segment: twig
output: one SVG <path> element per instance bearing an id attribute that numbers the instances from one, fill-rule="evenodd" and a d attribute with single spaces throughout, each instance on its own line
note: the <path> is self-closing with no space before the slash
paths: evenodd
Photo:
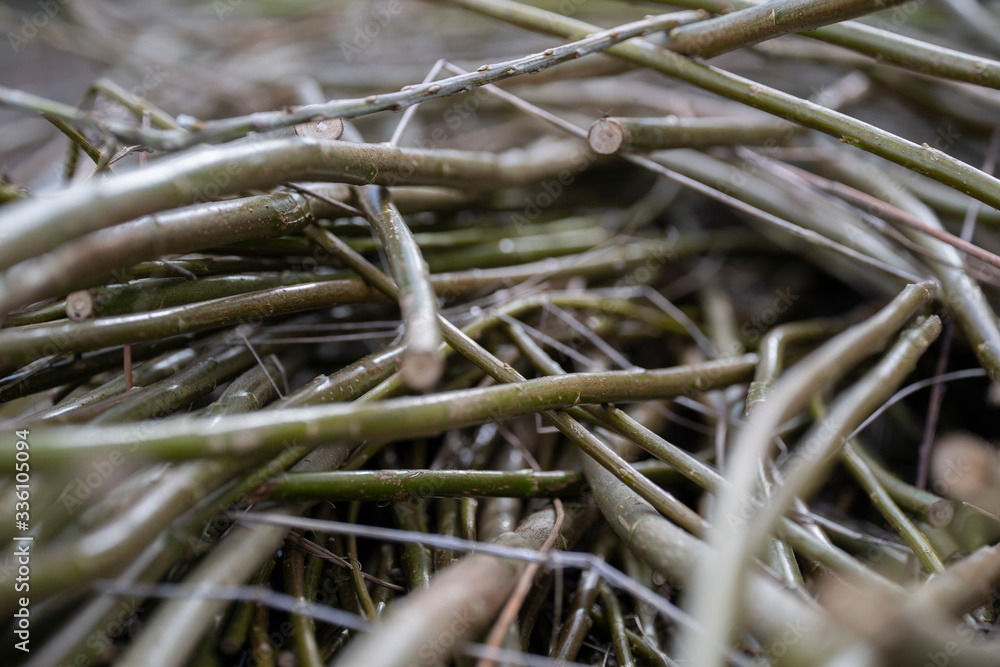
<path id="1" fill-rule="evenodd" d="M 786 34 L 811 30 L 902 4 L 906 0 L 834 0 L 817 3 L 811 0 L 770 0 L 719 17 L 675 28 L 669 32 L 666 47 L 679 53 L 708 59 L 726 52 L 749 46 Z"/>
<path id="2" fill-rule="evenodd" d="M 424 259 L 411 231 L 390 199 L 387 189 L 374 186 L 367 186 L 359 190 L 358 198 L 386 252 L 390 272 L 396 284 L 401 314 L 405 326 L 404 343 L 406 350 L 403 355 L 401 374 L 407 385 L 414 389 L 425 391 L 434 388 L 444 371 L 443 360 L 438 355 L 438 349 L 443 339 L 438 323 L 437 300 Z"/>

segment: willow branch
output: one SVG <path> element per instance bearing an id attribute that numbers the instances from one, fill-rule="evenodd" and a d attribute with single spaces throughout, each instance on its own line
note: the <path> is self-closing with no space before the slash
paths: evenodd
<path id="1" fill-rule="evenodd" d="M 150 431 L 123 426 L 96 428 L 32 428 L 33 461 L 40 466 L 66 465 L 79 457 L 93 457 L 126 445 L 152 459 L 179 459 L 258 451 L 275 451 L 289 441 L 314 444 L 325 442 L 358 442 L 365 439 L 417 437 L 492 421 L 587 403 L 600 403 L 671 397 L 682 393 L 723 387 L 750 377 L 757 356 L 749 356 L 659 370 L 638 370 L 575 374 L 554 378 L 542 378 L 483 388 L 440 393 L 430 396 L 401 398 L 371 403 L 313 407 L 256 413 L 219 419 L 211 423 L 191 418 L 171 420 Z"/>
<path id="2" fill-rule="evenodd" d="M 307 499 L 335 501 L 404 501 L 412 497 L 456 498 L 461 497 L 571 497 L 580 495 L 583 481 L 579 472 L 567 471 L 536 471 L 529 469 L 513 471 L 435 470 L 404 470 L 351 471 L 322 473 L 290 473 L 278 476 L 269 483 L 270 491 L 268 498 L 279 500 L 298 500 Z"/>
<path id="3" fill-rule="evenodd" d="M 359 199 L 386 253 L 389 271 L 395 281 L 400 309 L 405 328 L 404 337 L 405 350 L 400 371 L 406 384 L 415 390 L 429 390 L 436 385 L 444 370 L 443 360 L 437 353 L 442 341 L 442 334 L 438 324 L 437 299 L 424 259 L 411 231 L 390 198 L 386 189 L 373 186 L 368 186 L 359 190 Z"/>
<path id="4" fill-rule="evenodd" d="M 992 88 L 1000 88 L 1000 62 L 987 58 L 972 55 L 857 22 L 846 22 L 841 24 L 822 27 L 802 34 L 812 38 L 859 52 L 873 58 L 878 62 L 891 64 L 915 71 Z M 652 0 L 673 6 L 707 10 L 715 13 L 724 14 L 735 10 L 753 8 L 761 3 L 756 0 Z"/>
<path id="5" fill-rule="evenodd" d="M 753 45 L 785 34 L 810 30 L 885 9 L 900 4 L 907 0 L 824 0 L 820 3 L 813 0 L 771 0 L 718 17 L 674 28 L 668 34 L 667 48 L 685 55 L 711 58 L 726 52 Z"/>
<path id="6" fill-rule="evenodd" d="M 622 150 L 642 151 L 683 148 L 703 148 L 717 146 L 758 145 L 768 142 L 773 145 L 787 140 L 787 133 L 770 120 L 746 119 L 723 117 L 713 118 L 703 117 L 697 118 L 659 117 L 645 118 L 609 117 L 595 121 L 588 133 L 588 143 L 597 154 L 612 154 Z"/>

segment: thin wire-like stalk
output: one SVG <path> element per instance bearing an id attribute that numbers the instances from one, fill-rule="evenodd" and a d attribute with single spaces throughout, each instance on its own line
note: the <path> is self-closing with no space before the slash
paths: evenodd
<path id="1" fill-rule="evenodd" d="M 513 589 L 499 616 L 490 631 L 485 644 L 493 650 L 493 655 L 481 658 L 477 663 L 476 667 L 493 667 L 496 663 L 496 649 L 500 648 L 505 637 L 516 619 L 524 600 L 533 584 L 540 567 L 540 563 L 530 563 L 521 572 Z M 539 549 L 540 554 L 548 552 L 558 540 L 565 516 L 563 504 L 557 499 L 554 503 L 555 517 L 549 534 Z"/>

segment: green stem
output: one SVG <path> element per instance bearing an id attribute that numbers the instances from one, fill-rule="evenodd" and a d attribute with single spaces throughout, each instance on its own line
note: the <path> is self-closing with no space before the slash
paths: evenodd
<path id="1" fill-rule="evenodd" d="M 432 556 L 429 548 L 422 544 L 408 543 L 403 546 L 402 563 L 406 569 L 408 577 L 408 589 L 411 593 L 417 590 L 426 589 L 430 586 L 431 576 L 433 569 Z M 392 506 L 397 525 L 404 530 L 424 533 L 428 532 L 427 526 L 418 508 L 406 502 L 394 502 Z"/>
<path id="2" fill-rule="evenodd" d="M 790 33 L 806 31 L 885 9 L 905 2 L 907 0 L 826 0 L 819 2 L 812 0 L 771 0 L 708 20 L 680 26 L 670 30 L 666 47 L 681 54 L 708 59 L 726 52 L 746 47 Z"/>
<path id="3" fill-rule="evenodd" d="M 84 101 L 96 94 L 102 94 L 124 106 L 138 118 L 142 118 L 145 113 L 149 113 L 151 125 L 161 129 L 181 129 L 174 118 L 145 99 L 138 98 L 130 92 L 113 81 L 106 78 L 99 78 L 93 82 L 84 95 Z"/>
<path id="4" fill-rule="evenodd" d="M 123 350 L 118 348 L 79 356 L 48 364 L 42 369 L 23 368 L 18 372 L 3 379 L 3 385 L 0 389 L 0 402 L 5 402 L 58 386 L 82 382 L 105 371 L 123 367 Z M 192 341 L 181 338 L 170 339 L 132 346 L 132 357 L 133 363 L 145 361 L 168 350 L 174 349 Z"/>
<path id="5" fill-rule="evenodd" d="M 258 410 L 278 396 L 278 391 L 274 383 L 281 384 L 282 368 L 276 356 L 272 355 L 264 359 L 263 365 L 257 365 L 239 376 L 230 383 L 217 400 L 200 413 L 201 418 L 212 418 L 230 414 L 246 413 Z"/>
<path id="6" fill-rule="evenodd" d="M 251 629 L 251 647 L 254 663 L 262 667 L 274 667 L 274 649 L 270 642 L 269 623 L 269 611 L 268 606 L 257 604 L 254 619 Z"/>
<path id="7" fill-rule="evenodd" d="M 375 352 L 357 361 L 330 375 L 321 375 L 295 392 L 267 407 L 268 410 L 317 405 L 325 403 L 346 402 L 357 398 L 392 374 L 397 371 L 403 350 L 401 346 L 393 346 Z"/>
<path id="8" fill-rule="evenodd" d="M 326 274 L 289 272 L 267 274 L 248 274 L 204 277 L 193 280 L 181 278 L 149 279 L 88 289 L 89 303 L 85 317 L 69 315 L 71 320 L 79 321 L 93 317 L 98 318 L 152 311 L 243 294 L 260 290 L 345 279 L 346 274 Z"/>
<path id="9" fill-rule="evenodd" d="M 98 163 L 101 159 L 101 153 L 82 133 L 78 131 L 65 121 L 57 117 L 50 114 L 42 113 L 42 117 L 52 124 L 70 140 L 71 144 L 71 150 L 75 151 L 78 146 L 93 162 Z"/>
<path id="10" fill-rule="evenodd" d="M 149 312 L 79 322 L 0 330 L 0 364 L 23 364 L 41 356 L 52 347 L 63 353 L 80 352 L 233 325 L 257 322 L 265 318 L 348 303 L 365 303 L 380 299 L 379 294 L 358 280 L 336 280 L 267 289 L 234 296 Z"/>
<path id="11" fill-rule="evenodd" d="M 61 427 L 32 429 L 32 460 L 39 466 L 66 465 L 81 457 L 91 458 L 125 445 L 141 450 L 144 456 L 154 459 L 177 459 L 278 450 L 290 440 L 301 443 L 348 442 L 382 438 L 411 438 L 500 419 L 585 404 L 665 398 L 724 386 L 748 379 L 756 361 L 755 354 L 736 358 L 665 369 L 583 373 L 521 381 L 496 386 L 359 404 L 321 406 L 234 416 L 210 422 L 185 417 L 162 424 L 155 430 L 140 432 L 125 426 L 82 428 Z M 9 470 L 13 460 L 3 465 Z"/>
<path id="12" fill-rule="evenodd" d="M 918 529 L 899 507 L 871 469 L 857 452 L 853 441 L 847 441 L 843 446 L 841 458 L 851 473 L 868 494 L 873 504 L 899 535 L 904 539 L 927 572 L 937 575 L 945 569 L 940 557 L 925 535 Z"/>
<path id="13" fill-rule="evenodd" d="M 634 667 L 635 663 L 632 656 L 621 607 L 616 594 L 605 584 L 600 586 L 600 597 L 606 612 L 606 617 L 609 627 L 617 663 L 621 667 Z"/>
<path id="14" fill-rule="evenodd" d="M 575 659 L 590 631 L 592 623 L 589 611 L 594 608 L 601 582 L 600 574 L 593 570 L 587 570 L 581 574 L 577 590 L 572 599 L 570 613 L 563 625 L 558 641 L 550 657 L 557 661 L 571 661 Z M 616 540 L 613 532 L 605 527 L 593 547 L 592 552 L 599 558 L 606 561 Z"/>
<path id="15" fill-rule="evenodd" d="M 400 370 L 402 379 L 410 388 L 423 391 L 433 388 L 439 380 L 444 370 L 443 360 L 437 353 L 442 337 L 438 322 L 436 297 L 423 256 L 409 228 L 392 202 L 386 188 L 369 186 L 360 189 L 358 198 L 386 253 L 389 271 L 396 285 L 401 315 L 405 326 L 403 343 L 405 347 Z"/>
<path id="16" fill-rule="evenodd" d="M 646 637 L 626 628 L 625 635 L 629 643 L 638 655 L 657 667 L 678 667 L 677 663 L 668 658 L 654 645 Z M 593 606 L 586 612 L 590 621 L 602 628 L 610 628 L 607 619 L 599 607 Z"/>
<path id="17" fill-rule="evenodd" d="M 277 500 L 311 499 L 335 502 L 359 501 L 405 501 L 412 498 L 457 498 L 469 496 L 486 497 L 533 498 L 573 497 L 580 494 L 583 482 L 581 473 L 574 471 L 534 471 L 530 469 L 512 471 L 436 470 L 384 470 L 283 474 L 270 483 L 272 490 L 269 498 Z"/>
<path id="18" fill-rule="evenodd" d="M 460 501 L 460 521 L 461 537 L 467 540 L 474 541 L 478 539 L 477 522 L 477 512 L 479 504 L 478 498 L 462 498 Z"/>
<path id="19" fill-rule="evenodd" d="M 766 142 L 769 146 L 778 141 L 784 141 L 782 130 L 772 120 L 745 119 L 722 117 L 679 118 L 673 116 L 665 118 L 638 118 L 610 117 L 595 121 L 588 133 L 588 143 L 597 154 L 612 154 L 622 150 L 648 151 L 652 150 L 686 148 L 704 148 L 718 146 L 760 145 Z"/>
<path id="20" fill-rule="evenodd" d="M 23 304 L 65 294 L 71 291 L 99 284 L 110 276 L 116 282 L 125 282 L 128 267 L 144 260 L 153 260 L 165 255 L 190 253 L 208 247 L 241 241 L 277 238 L 300 230 L 317 216 L 339 214 L 339 210 L 321 201 L 291 192 L 271 194 L 203 204 L 154 214 L 59 245 L 53 251 L 12 267 L 3 277 L 4 292 L 11 299 L 2 303 L 4 309 L 11 309 Z M 348 198 L 349 192 L 345 185 L 316 186 L 327 197 L 339 200 Z"/>
<path id="21" fill-rule="evenodd" d="M 301 614 L 291 613 L 290 617 L 293 630 L 296 650 L 297 664 L 307 667 L 320 667 L 325 664 L 320 655 L 315 634 L 315 625 L 311 617 Z M 300 551 L 293 549 L 288 549 L 285 554 L 283 562 L 283 571 L 286 593 L 294 597 L 301 602 L 306 601 L 305 584 L 305 571 L 304 554 Z"/>
<path id="22" fill-rule="evenodd" d="M 841 332 L 849 323 L 849 318 L 825 318 L 785 324 L 770 329 L 761 339 L 758 349 L 760 360 L 754 377 L 747 394 L 745 414 L 749 415 L 766 400 L 772 386 L 782 372 L 784 365 L 785 350 L 789 343 L 827 338 Z"/>
<path id="23" fill-rule="evenodd" d="M 896 503 L 905 508 L 918 514 L 934 527 L 943 527 L 950 524 L 955 515 L 955 506 L 951 501 L 919 488 L 905 482 L 878 463 L 860 442 L 855 442 L 852 447 L 855 453 L 871 471 Z"/>
<path id="24" fill-rule="evenodd" d="M 223 653 L 231 655 L 238 653 L 246 643 L 248 634 L 254 619 L 256 607 L 256 603 L 244 601 L 237 604 L 230 620 L 228 628 L 220 644 L 220 648 Z M 277 562 L 272 558 L 265 562 L 250 581 L 249 585 L 256 586 L 266 585 Z"/>

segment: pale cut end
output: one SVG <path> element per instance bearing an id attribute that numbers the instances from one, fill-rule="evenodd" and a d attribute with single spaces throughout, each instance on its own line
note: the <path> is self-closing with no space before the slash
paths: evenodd
<path id="1" fill-rule="evenodd" d="M 615 119 L 604 118 L 596 121 L 591 127 L 588 133 L 588 143 L 596 153 L 606 155 L 613 154 L 619 151 L 625 144 L 625 130 Z"/>
<path id="2" fill-rule="evenodd" d="M 67 296 L 65 309 L 67 317 L 73 321 L 82 321 L 91 318 L 94 314 L 94 310 L 93 297 L 89 290 L 80 290 L 71 293 Z"/>
<path id="3" fill-rule="evenodd" d="M 402 379 L 406 386 L 416 391 L 429 391 L 436 386 L 443 374 L 445 362 L 436 352 L 424 351 L 407 351 L 402 358 L 400 371 Z"/>
<path id="4" fill-rule="evenodd" d="M 344 128 L 344 124 L 343 119 L 336 119 L 324 120 L 302 124 L 295 126 L 294 130 L 297 135 L 303 138 L 321 141 L 337 141 L 343 136 Z"/>

